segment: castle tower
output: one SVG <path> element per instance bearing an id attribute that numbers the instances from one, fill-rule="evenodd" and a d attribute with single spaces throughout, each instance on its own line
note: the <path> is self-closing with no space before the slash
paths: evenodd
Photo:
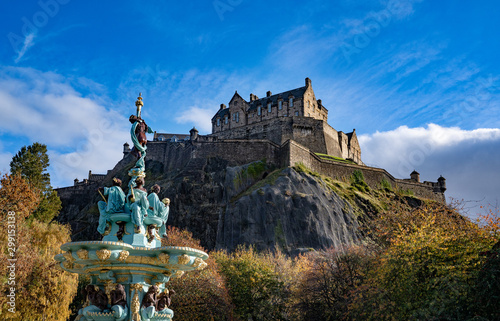
<path id="1" fill-rule="evenodd" d="M 130 148 L 128 143 L 126 143 L 128 142 L 124 143 L 123 147 L 123 151 L 124 157 L 128 155 L 130 152 Z"/>
<path id="2" fill-rule="evenodd" d="M 199 131 L 194 127 L 190 130 L 190 140 L 193 141 L 197 140 Z"/>
<path id="3" fill-rule="evenodd" d="M 445 192 L 447 188 L 446 187 L 446 179 L 442 176 L 441 175 L 438 179 L 438 184 L 442 193 L 444 193 Z"/>
<path id="4" fill-rule="evenodd" d="M 418 182 L 420 182 L 420 174 L 415 170 L 410 174 L 410 178 L 415 181 Z"/>

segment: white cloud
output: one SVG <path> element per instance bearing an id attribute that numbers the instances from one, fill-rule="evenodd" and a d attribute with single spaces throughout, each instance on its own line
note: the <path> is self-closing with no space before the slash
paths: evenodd
<path id="1" fill-rule="evenodd" d="M 361 135 L 359 139 L 362 150 L 362 159 L 366 164 L 386 169 L 395 176 L 401 178 L 408 178 L 411 171 L 416 170 L 420 173 L 423 180 L 434 181 L 441 175 L 447 179 L 447 196 L 468 201 L 479 201 L 478 205 L 496 204 L 500 198 L 500 128 L 483 128 L 472 130 L 464 130 L 457 127 L 443 127 L 430 123 L 427 127 L 409 128 L 405 126 L 386 132 L 379 132 L 369 135 Z M 479 208 L 471 209 L 471 216 L 478 212 Z"/>
<path id="2" fill-rule="evenodd" d="M 18 55 L 15 59 L 15 63 L 17 64 L 24 56 L 28 49 L 34 45 L 35 34 L 34 33 L 30 33 L 25 37 L 22 48 L 19 50 Z"/>
<path id="3" fill-rule="evenodd" d="M 191 124 L 197 127 L 204 132 L 211 132 L 212 128 L 211 123 L 211 119 L 214 115 L 212 108 L 205 109 L 193 106 L 182 111 L 179 116 L 176 117 L 175 120 L 180 123 L 184 123 Z"/>
<path id="4" fill-rule="evenodd" d="M 113 167 L 122 155 L 122 146 L 125 141 L 130 140 L 128 131 L 129 121 L 120 114 L 105 107 L 103 103 L 104 98 L 94 98 L 85 97 L 74 89 L 72 85 L 62 76 L 54 73 L 37 71 L 33 69 L 8 67 L 2 69 L 2 76 L 0 76 L 0 111 L 3 121 L 0 130 L 2 141 L 9 142 L 8 147 L 13 150 L 3 151 L 7 143 L 0 150 L 0 168 L 9 167 L 6 155 L 17 152 L 25 143 L 39 142 L 47 145 L 51 162 L 50 169 L 52 185 L 61 187 L 72 184 L 72 180 L 77 177 L 81 179 L 86 177 L 89 169 L 102 172 Z M 77 85 L 82 86 L 81 82 Z"/>

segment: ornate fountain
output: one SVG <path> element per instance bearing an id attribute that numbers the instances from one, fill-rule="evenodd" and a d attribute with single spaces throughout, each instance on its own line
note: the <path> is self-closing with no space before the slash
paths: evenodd
<path id="1" fill-rule="evenodd" d="M 161 321 L 172 320 L 174 313 L 169 307 L 173 290 L 166 289 L 166 284 L 172 277 L 181 277 L 185 272 L 205 268 L 208 256 L 205 252 L 187 247 L 161 246 L 161 236 L 165 236 L 165 226 L 169 211 L 169 199 L 159 200 L 158 195 L 160 188 L 157 184 L 153 186 L 149 195 L 144 188 L 146 147 L 147 142 L 146 133 L 153 133 L 140 116 L 143 105 L 141 94 L 135 104 L 137 108 L 137 115 L 131 115 L 129 119 L 132 124 L 131 137 L 134 144 L 133 154 L 138 158 L 135 165 L 128 173 L 130 177 L 127 196 L 121 188 L 122 181 L 113 177 L 113 186 L 100 188 L 99 192 L 104 200 L 97 203 L 100 213 L 98 230 L 103 236 L 102 241 L 69 242 L 60 247 L 65 252 L 54 257 L 67 272 L 89 275 L 91 283 L 83 290 L 88 302 L 80 309 L 76 320 L 103 320 Z"/>

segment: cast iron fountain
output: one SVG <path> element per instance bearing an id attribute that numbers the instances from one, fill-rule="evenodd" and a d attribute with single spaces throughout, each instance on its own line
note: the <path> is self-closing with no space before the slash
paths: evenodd
<path id="1" fill-rule="evenodd" d="M 88 302 L 80 309 L 76 320 L 161 321 L 172 320 L 174 313 L 168 308 L 173 291 L 166 288 L 166 284 L 172 277 L 181 277 L 185 272 L 205 268 L 208 256 L 205 252 L 187 247 L 161 246 L 161 236 L 165 236 L 165 226 L 169 211 L 169 199 L 158 199 L 159 186 L 154 184 L 149 195 L 144 188 L 146 147 L 147 142 L 146 133 L 152 133 L 151 129 L 140 116 L 143 105 L 141 94 L 135 104 L 137 108 L 137 115 L 131 115 L 129 119 L 132 124 L 131 137 L 134 144 L 133 152 L 137 159 L 135 165 L 128 173 L 130 177 L 127 196 L 121 188 L 122 181 L 113 177 L 113 186 L 98 189 L 104 200 L 98 203 L 100 215 L 98 231 L 103 235 L 102 241 L 69 242 L 60 246 L 64 253 L 55 256 L 55 260 L 60 262 L 62 268 L 68 272 L 88 275 L 91 283 L 84 290 Z"/>

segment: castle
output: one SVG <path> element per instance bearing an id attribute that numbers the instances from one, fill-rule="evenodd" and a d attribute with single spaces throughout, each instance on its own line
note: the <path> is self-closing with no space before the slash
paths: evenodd
<path id="1" fill-rule="evenodd" d="M 445 203 L 444 193 L 446 189 L 446 181 L 442 176 L 435 182 L 420 182 L 420 175 L 415 170 L 408 179 L 397 179 L 383 169 L 365 166 L 361 159 L 361 151 L 355 130 L 349 133 L 337 131 L 328 124 L 328 112 L 320 99 L 316 99 L 310 79 L 306 77 L 305 86 L 273 95 L 269 90 L 264 99 L 250 93 L 250 101 L 246 101 L 236 91 L 229 103 L 229 107 L 222 103 L 212 119 L 212 134 L 200 136 L 194 127 L 189 135 L 181 134 L 154 133 L 153 140 L 148 143 L 148 151 L 146 159 L 161 163 L 164 171 L 188 169 L 190 172 L 202 169 L 208 158 L 218 158 L 227 161 L 227 166 L 237 166 L 264 159 L 271 167 L 287 167 L 301 163 L 315 172 L 340 180 L 350 178 L 355 171 L 361 171 L 367 184 L 373 188 L 379 188 L 382 181 L 388 182 L 395 188 L 412 192 L 416 196 Z M 67 188 L 57 189 L 60 194 L 71 194 L 74 188 L 81 189 L 86 181 L 90 183 L 102 181 L 104 176 L 89 173 L 89 178 L 83 182 L 75 181 L 75 185 Z M 123 151 L 124 157 L 107 176 L 111 175 L 129 162 L 130 147 L 125 142 Z"/>
<path id="2" fill-rule="evenodd" d="M 328 117 L 328 111 L 322 104 L 321 99 L 316 99 L 310 79 L 306 77 L 305 86 L 274 95 L 269 90 L 264 98 L 259 99 L 255 94 L 250 94 L 250 102 L 245 101 L 236 91 L 229 103 L 229 107 L 221 103 L 219 110 L 212 119 L 212 135 L 221 139 L 267 139 L 280 145 L 289 140 L 293 140 L 304 146 L 308 147 L 312 152 L 323 154 L 350 160 L 357 164 L 362 164 L 360 147 L 354 130 L 350 133 L 338 132 L 327 123 Z"/>

